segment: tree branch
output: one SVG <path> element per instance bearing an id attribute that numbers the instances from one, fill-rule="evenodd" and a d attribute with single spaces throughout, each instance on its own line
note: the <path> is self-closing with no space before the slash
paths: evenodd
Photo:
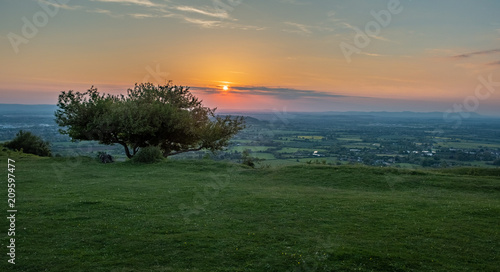
<path id="1" fill-rule="evenodd" d="M 164 157 L 166 157 L 179 154 L 182 153 L 194 151 L 199 151 L 204 148 L 203 147 L 199 147 L 199 148 L 190 149 L 182 150 L 174 152 L 168 153 L 169 154 L 164 154 Z"/>

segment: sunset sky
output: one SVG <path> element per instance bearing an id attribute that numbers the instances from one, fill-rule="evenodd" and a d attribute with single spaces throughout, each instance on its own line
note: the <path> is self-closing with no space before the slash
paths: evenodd
<path id="1" fill-rule="evenodd" d="M 0 103 L 41 104 L 55 104 L 59 92 L 67 90 L 84 91 L 94 85 L 102 92 L 118 94 L 140 82 L 164 83 L 171 79 L 174 84 L 187 86 L 209 106 L 227 110 L 347 111 L 446 111 L 458 105 L 485 114 L 500 115 L 500 0 L 443 0 L 439 1 L 421 0 L 331 1 L 323 0 L 116 0 L 2 0 L 0 4 Z"/>

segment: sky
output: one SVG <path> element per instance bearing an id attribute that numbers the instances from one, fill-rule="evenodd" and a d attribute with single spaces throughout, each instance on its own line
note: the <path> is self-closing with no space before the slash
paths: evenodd
<path id="1" fill-rule="evenodd" d="M 59 92 L 68 90 L 85 91 L 94 85 L 101 93 L 122 94 L 137 83 L 146 82 L 164 84 L 170 80 L 177 85 L 186 86 L 208 106 L 224 110 L 306 111 L 431 111 L 450 112 L 469 111 L 500 116 L 500 0 L 442 0 L 438 1 L 422 0 L 354 0 L 350 1 L 318 0 L 24 0 L 1 0 L 0 8 L 0 103 L 31 104 L 56 104 Z"/>

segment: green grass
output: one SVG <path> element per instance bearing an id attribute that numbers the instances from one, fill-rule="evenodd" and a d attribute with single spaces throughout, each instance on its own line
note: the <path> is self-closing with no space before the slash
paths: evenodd
<path id="1" fill-rule="evenodd" d="M 252 169 L 239 165 L 207 161 L 169 161 L 148 165 L 139 165 L 128 163 L 100 164 L 88 158 L 42 158 L 11 153 L 16 162 L 16 204 L 18 209 L 16 227 L 16 266 L 7 263 L 7 221 L 3 220 L 1 246 L 4 250 L 0 271 L 497 271 L 500 253 L 500 177 L 500 170 L 468 168 L 437 171 L 404 170 L 358 166 L 299 165 L 264 169 Z M 2 176 L 6 177 L 7 153 L 2 153 L 0 159 L 3 163 Z M 6 211 L 6 185 L 1 200 Z"/>
<path id="2" fill-rule="evenodd" d="M 256 158 L 268 160 L 274 160 L 275 158 L 275 156 L 273 154 L 269 153 L 252 153 L 251 156 Z"/>
<path id="3" fill-rule="evenodd" d="M 393 165 L 396 165 L 404 169 L 420 169 L 423 167 L 420 165 L 413 164 L 407 163 L 397 163 Z"/>

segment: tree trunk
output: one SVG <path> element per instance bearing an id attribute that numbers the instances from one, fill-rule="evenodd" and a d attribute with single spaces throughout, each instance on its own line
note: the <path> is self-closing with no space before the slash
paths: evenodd
<path id="1" fill-rule="evenodd" d="M 133 156 L 130 152 L 130 151 L 126 143 L 120 142 L 118 143 L 120 144 L 124 147 L 126 155 L 130 160 Z"/>

